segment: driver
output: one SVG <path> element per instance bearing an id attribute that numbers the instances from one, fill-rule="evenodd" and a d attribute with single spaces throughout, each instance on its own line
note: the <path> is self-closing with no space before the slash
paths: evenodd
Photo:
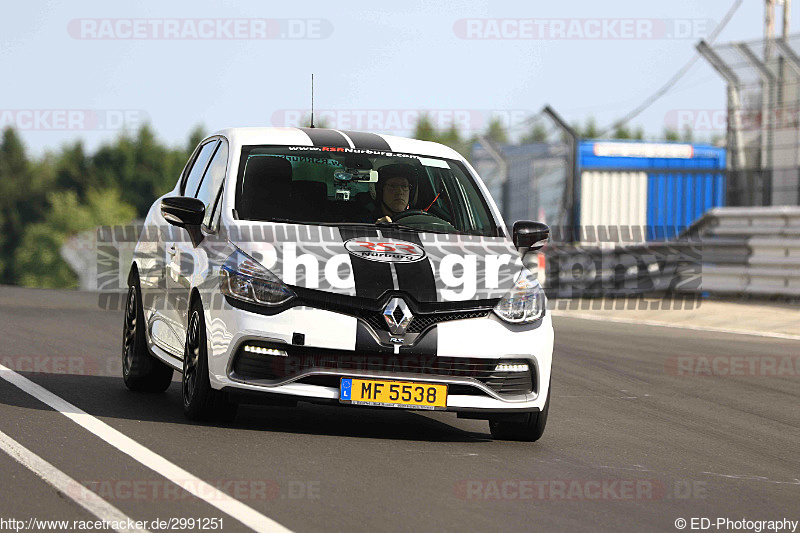
<path id="1" fill-rule="evenodd" d="M 375 198 L 379 204 L 375 214 L 381 218 L 376 219 L 376 223 L 387 222 L 391 223 L 393 217 L 410 208 L 410 203 L 416 183 L 415 170 L 412 166 L 400 163 L 387 165 L 379 169 L 379 178 L 375 188 Z"/>

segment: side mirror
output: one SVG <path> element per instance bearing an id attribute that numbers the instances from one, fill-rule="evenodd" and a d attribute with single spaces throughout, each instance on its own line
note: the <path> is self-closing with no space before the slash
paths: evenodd
<path id="1" fill-rule="evenodd" d="M 205 207 L 202 201 L 192 197 L 167 197 L 162 199 L 161 204 L 161 213 L 168 222 L 179 227 L 198 226 L 203 222 Z"/>
<path id="2" fill-rule="evenodd" d="M 187 229 L 194 245 L 197 246 L 202 239 L 202 233 L 199 228 L 203 221 L 205 213 L 205 206 L 202 201 L 196 198 L 182 196 L 180 197 L 167 197 L 162 199 L 160 207 L 162 215 L 170 224 Z"/>
<path id="3" fill-rule="evenodd" d="M 529 221 L 518 221 L 514 223 L 512 232 L 514 245 L 519 249 L 526 249 L 526 251 L 534 251 L 543 247 L 548 239 L 550 231 L 548 226 L 544 223 Z"/>

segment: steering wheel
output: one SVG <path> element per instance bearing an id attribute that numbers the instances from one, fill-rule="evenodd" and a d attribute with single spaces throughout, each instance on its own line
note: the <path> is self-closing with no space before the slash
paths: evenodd
<path id="1" fill-rule="evenodd" d="M 425 215 L 436 218 L 440 218 L 435 215 L 423 210 L 405 210 L 394 216 L 392 218 L 393 221 L 397 221 L 406 218 L 410 216 L 421 215 Z"/>

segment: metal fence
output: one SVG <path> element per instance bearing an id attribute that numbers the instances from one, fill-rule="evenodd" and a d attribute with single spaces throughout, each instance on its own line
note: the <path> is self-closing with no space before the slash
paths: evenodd
<path id="1" fill-rule="evenodd" d="M 727 82 L 727 144 L 729 156 L 728 177 L 728 206 L 743 206 L 800 205 L 800 57 L 800 34 L 787 37 L 710 46 L 703 42 L 698 45 L 698 50 Z"/>

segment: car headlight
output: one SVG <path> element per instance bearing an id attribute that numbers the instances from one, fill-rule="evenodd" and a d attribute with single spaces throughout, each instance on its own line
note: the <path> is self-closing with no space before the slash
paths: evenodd
<path id="1" fill-rule="evenodd" d="M 495 314 L 506 322 L 518 324 L 527 324 L 537 321 L 545 314 L 546 300 L 544 291 L 534 275 L 527 269 L 523 269 L 513 287 L 500 301 L 494 309 Z"/>
<path id="2" fill-rule="evenodd" d="M 220 270 L 220 289 L 223 294 L 239 300 L 264 305 L 275 306 L 283 304 L 296 296 L 294 292 L 276 276 L 257 261 L 240 250 L 237 250 L 227 258 Z"/>

